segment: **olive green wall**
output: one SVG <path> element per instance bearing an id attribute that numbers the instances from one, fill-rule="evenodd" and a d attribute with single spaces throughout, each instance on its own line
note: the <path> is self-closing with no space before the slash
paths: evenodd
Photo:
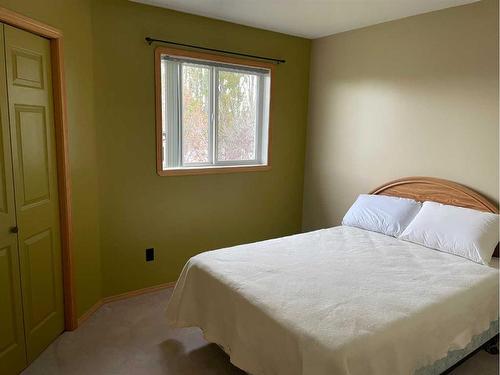
<path id="1" fill-rule="evenodd" d="M 0 0 L 0 5 L 58 28 L 64 32 L 71 175 L 76 293 L 78 313 L 82 314 L 102 297 L 175 280 L 183 265 L 190 256 L 205 250 L 299 232 L 301 223 L 304 142 L 306 123 L 310 41 L 303 39 L 119 0 Z M 153 48 L 143 42 L 146 35 L 256 54 L 275 56 L 289 60 L 276 68 L 272 109 L 273 122 L 272 171 L 264 172 L 202 176 L 160 177 L 155 174 Z M 156 261 L 145 263 L 143 250 L 148 247 L 156 247 Z"/>
<path id="2" fill-rule="evenodd" d="M 64 34 L 65 59 L 64 63 L 67 83 L 67 102 L 69 133 L 69 151 L 72 185 L 72 199 L 75 276 L 77 307 L 79 316 L 101 298 L 101 275 L 99 241 L 98 208 L 98 187 L 96 155 L 96 135 L 93 114 L 93 75 L 92 62 L 91 3 L 86 0 L 0 0 L 0 6 L 12 10 L 60 29 Z"/>
<path id="3" fill-rule="evenodd" d="M 100 219 L 103 279 L 103 292 L 106 296 L 175 280 L 187 258 L 201 251 L 291 234 L 301 231 L 302 194 L 308 83 L 310 41 L 304 39 L 120 0 L 96 0 L 93 4 L 95 91 L 95 116 L 97 124 L 100 194 Z M 154 47 L 148 46 L 143 39 L 147 36 L 286 59 L 287 63 L 276 67 L 272 108 L 272 171 L 263 172 L 193 176 L 159 177 L 155 169 Z M 156 261 L 145 263 L 144 249 L 149 247 L 156 248 Z"/>
<path id="4" fill-rule="evenodd" d="M 407 18 L 314 40 L 312 45 L 309 120 L 307 136 L 307 154 L 305 166 L 304 230 L 337 225 L 358 194 L 367 192 L 379 185 L 392 179 L 414 175 L 436 176 L 463 183 L 497 201 L 499 197 L 499 179 L 498 0 L 484 0 L 476 3 Z"/>

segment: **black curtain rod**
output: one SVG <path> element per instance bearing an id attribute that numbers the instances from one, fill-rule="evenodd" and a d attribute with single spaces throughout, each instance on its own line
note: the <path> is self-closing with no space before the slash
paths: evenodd
<path id="1" fill-rule="evenodd" d="M 235 52 L 210 48 L 187 44 L 174 42 L 165 40 L 155 39 L 150 37 L 146 37 L 145 40 L 150 46 L 154 42 L 156 42 L 174 45 L 187 47 L 192 48 L 209 51 L 240 56 L 256 59 L 271 61 L 276 64 L 285 63 L 285 60 L 266 57 Z"/>

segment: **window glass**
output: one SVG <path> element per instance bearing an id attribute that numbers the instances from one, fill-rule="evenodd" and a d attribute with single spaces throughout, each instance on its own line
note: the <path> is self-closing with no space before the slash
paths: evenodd
<path id="1" fill-rule="evenodd" d="M 217 143 L 217 159 L 223 161 L 231 161 L 256 160 L 256 152 L 258 93 L 258 79 L 257 75 L 230 71 L 219 70 L 218 75 L 218 96 L 217 100 L 218 106 Z"/>
<path id="2" fill-rule="evenodd" d="M 210 77 L 210 69 L 201 65 L 186 64 L 182 64 L 182 163 L 187 164 L 207 163 L 210 161 L 209 150 L 210 126 L 210 105 L 209 101 Z"/>

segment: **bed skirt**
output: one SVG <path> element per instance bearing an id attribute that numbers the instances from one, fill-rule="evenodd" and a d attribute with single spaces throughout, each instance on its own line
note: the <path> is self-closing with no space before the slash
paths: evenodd
<path id="1" fill-rule="evenodd" d="M 437 375 L 443 373 L 473 352 L 479 348 L 488 341 L 499 334 L 499 320 L 491 322 L 489 329 L 478 335 L 474 336 L 470 343 L 465 348 L 456 350 L 449 351 L 447 356 L 433 363 L 432 365 L 421 368 L 414 373 L 417 375 Z"/>

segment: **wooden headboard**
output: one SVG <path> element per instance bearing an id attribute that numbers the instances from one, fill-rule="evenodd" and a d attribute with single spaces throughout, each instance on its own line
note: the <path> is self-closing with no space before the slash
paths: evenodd
<path id="1" fill-rule="evenodd" d="M 370 194 L 395 196 L 399 197 L 410 198 L 419 201 L 433 201 L 444 204 L 464 207 L 487 212 L 499 213 L 498 206 L 482 195 L 460 184 L 447 180 L 429 177 L 408 177 L 389 182 L 373 190 Z M 499 256 L 498 245 L 493 256 Z"/>

